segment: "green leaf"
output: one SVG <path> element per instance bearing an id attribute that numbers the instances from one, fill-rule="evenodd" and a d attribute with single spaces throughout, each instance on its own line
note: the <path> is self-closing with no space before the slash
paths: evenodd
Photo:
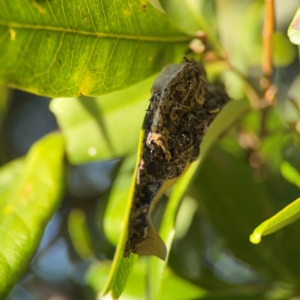
<path id="1" fill-rule="evenodd" d="M 160 0 L 161 5 L 166 13 L 175 23 L 181 30 L 189 34 L 195 34 L 201 30 L 205 33 L 208 38 L 208 43 L 214 47 L 212 48 L 220 53 L 223 51 L 219 41 L 217 32 L 218 28 L 216 17 L 216 12 L 213 1 L 197 0 L 175 0 L 171 1 L 165 0 Z"/>
<path id="2" fill-rule="evenodd" d="M 157 299 L 166 300 L 164 299 L 180 300 L 184 299 L 186 300 L 199 299 L 203 298 L 206 294 L 207 292 L 202 288 L 196 285 L 189 281 L 185 280 L 182 278 L 172 273 L 168 270 L 167 269 L 162 283 L 161 297 Z M 153 298 L 151 299 L 155 299 L 157 298 Z"/>
<path id="3" fill-rule="evenodd" d="M 147 276 L 149 271 L 147 267 L 147 258 L 140 257 L 128 279 L 128 284 L 125 289 L 121 299 L 147 299 L 156 300 L 160 299 L 165 300 L 165 299 L 180 300 L 184 299 L 185 300 L 199 299 L 206 294 L 206 291 L 200 287 L 184 279 L 177 276 L 167 268 L 162 279 L 161 290 L 161 295 L 159 298 L 157 295 L 149 294 L 147 290 L 147 283 L 148 285 Z"/>
<path id="4" fill-rule="evenodd" d="M 296 12 L 292 21 L 288 29 L 288 35 L 291 42 L 292 43 L 298 45 L 300 45 L 300 7 L 299 7 Z"/>
<path id="5" fill-rule="evenodd" d="M 108 201 L 103 219 L 103 228 L 106 236 L 110 243 L 117 246 L 122 229 L 122 225 L 125 217 L 128 198 L 130 191 L 132 178 L 132 171 L 134 168 L 136 161 L 136 154 L 135 156 L 127 157 L 125 159 L 122 163 L 121 168 L 118 173 L 113 183 L 112 188 L 110 192 L 108 197 Z"/>
<path id="6" fill-rule="evenodd" d="M 0 193 L 1 199 L 6 199 L 11 191 L 11 187 L 14 183 L 16 177 L 17 179 L 22 174 L 24 167 L 24 160 L 23 158 L 19 158 L 12 161 L 7 164 L 4 165 L 0 170 L 1 177 L 0 186 Z M 4 200 L 1 200 L 1 204 L 5 205 Z"/>
<path id="7" fill-rule="evenodd" d="M 123 88 L 141 80 L 160 70 L 164 65 L 180 60 L 187 47 L 190 37 L 178 31 L 168 20 L 164 14 L 156 10 L 152 5 L 147 5 L 144 10 L 139 0 L 123 1 L 100 0 L 48 1 L 14 1 L 2 0 L 0 6 L 0 81 L 8 84 L 13 87 L 39 94 L 55 97 L 63 96 L 92 95 L 106 94 Z"/>
<path id="8" fill-rule="evenodd" d="M 24 160 L 17 160 L 4 166 L 0 171 L 0 217 L 1 221 L 0 228 L 0 298 L 5 300 L 5 297 L 16 282 L 21 278 L 29 264 L 39 244 L 45 228 L 48 222 L 58 207 L 60 203 L 64 180 L 63 175 L 64 142 L 61 134 L 56 133 L 47 136 L 38 142 L 33 146 Z"/>
<path id="9" fill-rule="evenodd" d="M 284 208 L 272 217 L 262 223 L 257 227 L 254 230 L 250 237 L 250 241 L 255 244 L 260 243 L 262 236 L 267 235 L 273 233 L 290 224 L 296 221 L 300 216 L 300 198 L 299 198 Z M 285 179 L 289 181 L 294 184 L 300 188 L 300 175 L 298 171 L 292 166 L 288 162 L 284 161 L 281 165 L 281 172 Z"/>
<path id="10" fill-rule="evenodd" d="M 280 168 L 281 170 L 282 176 L 288 181 L 300 188 L 300 175 L 296 168 L 295 168 L 290 164 L 286 161 L 283 161 L 281 164 Z"/>
<path id="11" fill-rule="evenodd" d="M 160 299 L 173 299 L 171 300 L 180 299 L 197 299 L 206 294 L 206 291 L 194 284 L 177 276 L 167 268 L 163 279 L 162 290 L 162 295 Z M 146 293 L 145 289 L 146 285 L 147 263 L 147 259 L 141 257 L 135 265 L 133 270 L 129 277 L 127 286 L 122 295 L 121 299 L 144 299 L 146 295 L 150 299 L 159 299 L 157 298 L 150 298 Z M 110 267 L 107 263 L 99 262 L 101 263 L 92 264 L 85 275 L 85 281 L 97 294 L 99 291 L 103 285 Z M 175 285 L 177 289 L 174 289 Z"/>
<path id="12" fill-rule="evenodd" d="M 83 260 L 87 260 L 92 257 L 93 257 L 93 253 L 91 249 L 91 237 L 87 227 L 86 220 L 86 215 L 83 210 L 75 208 L 69 213 L 68 218 L 68 231 L 70 236 L 72 240 L 72 243 L 75 249 L 78 254 Z"/>
<path id="13" fill-rule="evenodd" d="M 143 120 L 145 111 L 148 105 L 148 100 L 150 96 L 149 92 L 154 79 L 152 77 L 128 89 L 97 98 L 88 98 L 84 97 L 76 98 L 61 98 L 53 99 L 50 105 L 50 108 L 56 116 L 57 120 L 66 140 L 67 154 L 71 163 L 78 164 L 94 161 L 113 158 L 117 156 L 122 156 L 134 153 L 137 149 L 139 133 Z"/>
<path id="14" fill-rule="evenodd" d="M 126 239 L 124 239 L 124 244 L 118 244 L 117 250 L 109 273 L 109 276 L 103 289 L 101 293 L 104 295 L 110 291 L 113 299 L 118 299 L 121 295 L 125 288 L 126 287 L 128 278 L 138 257 L 136 254 L 132 254 L 127 258 L 123 258 L 123 250 Z M 126 230 L 127 233 L 127 227 Z"/>
<path id="15" fill-rule="evenodd" d="M 261 241 L 261 237 L 275 232 L 284 227 L 296 221 L 300 216 L 300 197 L 280 211 L 272 217 L 262 223 L 257 227 L 255 229 L 251 235 L 250 237 L 250 241 L 255 244 L 257 244 Z"/>
<path id="16" fill-rule="evenodd" d="M 210 126 L 208 131 L 204 138 L 201 146 L 200 155 L 200 160 L 208 153 L 208 151 L 215 141 L 217 141 L 220 136 L 234 124 L 242 115 L 250 110 L 250 106 L 248 102 L 240 100 L 238 101 L 232 101 L 228 102 L 214 120 Z"/>
<path id="17" fill-rule="evenodd" d="M 179 180 L 175 185 L 173 189 L 169 198 L 167 206 L 164 213 L 162 222 L 159 230 L 159 234 L 165 243 L 168 250 L 171 248 L 173 240 L 175 233 L 175 220 L 180 203 L 192 182 L 193 178 L 197 171 L 200 161 L 199 159 L 191 165 L 187 171 Z M 157 257 L 149 257 L 148 262 L 148 270 L 147 274 L 148 278 L 148 293 L 151 299 L 158 299 L 162 285 L 163 280 L 163 276 L 166 268 L 168 256 L 167 255 L 166 261 L 159 260 Z"/>
<path id="18" fill-rule="evenodd" d="M 123 225 L 121 233 L 110 271 L 104 287 L 101 293 L 104 295 L 110 292 L 113 299 L 118 299 L 122 293 L 125 288 L 127 283 L 128 277 L 138 257 L 136 254 L 131 253 L 129 257 L 123 258 L 123 252 L 127 237 L 127 231 L 132 202 L 134 196 L 135 188 L 135 182 L 136 174 L 141 155 L 142 148 L 142 144 L 144 132 L 142 129 L 140 132 L 140 139 L 138 150 L 136 167 L 132 179 L 130 189 L 128 196 Z"/>

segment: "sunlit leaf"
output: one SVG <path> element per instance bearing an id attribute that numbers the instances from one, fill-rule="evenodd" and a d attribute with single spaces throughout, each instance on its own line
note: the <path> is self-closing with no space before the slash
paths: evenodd
<path id="1" fill-rule="evenodd" d="M 126 209 L 123 223 L 122 230 L 114 257 L 112 265 L 106 283 L 101 292 L 104 295 L 110 292 L 113 299 L 118 299 L 122 293 L 126 285 L 129 275 L 138 256 L 132 253 L 126 258 L 123 257 L 123 252 L 127 237 L 127 230 L 132 203 L 133 198 L 135 190 L 135 182 L 136 174 L 142 151 L 142 142 L 144 134 L 144 130 L 141 130 L 140 135 L 140 140 L 138 150 L 136 167 L 132 178 L 130 190 L 128 196 Z"/>
<path id="2" fill-rule="evenodd" d="M 17 178 L 22 174 L 24 167 L 24 159 L 22 158 L 18 158 L 20 159 L 16 159 L 5 165 L 0 169 L 1 175 L 0 187 L 0 191 L 1 199 L 8 199 L 6 198 L 8 198 L 10 193 L 11 193 L 11 187 L 14 183 L 16 177 Z M 2 200 L 0 203 L 4 205 L 5 204 L 4 200 Z"/>
<path id="3" fill-rule="evenodd" d="M 151 299 L 166 299 L 179 300 L 183 299 L 188 300 L 197 299 L 207 294 L 206 291 L 200 287 L 184 279 L 177 276 L 167 268 L 164 276 L 162 284 L 161 297 L 157 298 L 148 298 Z M 140 258 L 129 276 L 128 283 L 120 299 L 120 300 L 131 299 L 143 299 L 146 295 L 147 258 Z M 107 275 L 110 265 L 106 263 L 99 263 L 91 266 L 85 276 L 85 281 L 97 294 L 99 291 L 103 285 Z"/>
<path id="4" fill-rule="evenodd" d="M 286 161 L 283 161 L 281 164 L 281 172 L 283 177 L 288 181 L 292 183 L 300 188 L 300 175 L 297 169 L 295 168 L 290 164 Z"/>
<path id="5" fill-rule="evenodd" d="M 165 243 L 167 247 L 170 251 L 175 233 L 175 220 L 179 205 L 182 199 L 187 191 L 189 186 L 192 184 L 192 180 L 196 173 L 200 162 L 200 160 L 198 160 L 192 164 L 188 170 L 179 180 L 174 187 L 169 198 L 167 206 L 164 213 L 162 222 L 159 230 L 159 234 Z M 162 286 L 163 276 L 167 263 L 168 256 L 164 262 L 155 257 L 149 257 L 148 262 L 148 270 L 147 274 L 148 278 L 147 283 L 148 281 L 148 295 L 151 295 L 151 299 L 158 299 L 160 294 L 160 290 Z"/>
<path id="6" fill-rule="evenodd" d="M 170 272 L 169 270 L 166 270 L 164 278 L 161 285 L 162 287 L 161 294 L 159 298 L 157 299 L 166 300 L 164 299 L 180 300 L 184 299 L 187 300 L 200 299 L 208 293 L 202 288 L 196 285 L 189 281 L 183 279 Z M 151 299 L 155 299 L 157 298 L 153 298 Z"/>
<path id="7" fill-rule="evenodd" d="M 269 219 L 265 221 L 257 227 L 254 230 L 250 237 L 250 241 L 255 244 L 257 244 L 261 241 L 261 237 L 275 232 L 284 227 L 296 221 L 300 216 L 300 198 L 299 198 L 293 202 L 289 205 L 287 206 L 275 215 Z"/>
<path id="8" fill-rule="evenodd" d="M 12 1 L 3 0 L 0 5 L 0 81 L 7 83 L 11 86 L 39 94 L 55 97 L 65 96 L 70 97 L 82 94 L 91 96 L 109 93 L 133 84 L 151 75 L 159 70 L 166 64 L 181 60 L 189 41 L 190 37 L 178 31 L 168 20 L 165 15 L 148 4 L 144 10 L 139 0 L 126 1 L 94 0 L 81 1 L 79 0 L 62 2 L 58 0 L 46 1 Z"/>
<path id="9" fill-rule="evenodd" d="M 222 81 L 226 88 L 226 91 L 229 97 L 230 98 L 236 100 L 242 100 L 245 96 L 245 87 L 244 82 L 240 76 L 237 73 L 230 69 L 228 69 L 222 73 Z"/>
<path id="10" fill-rule="evenodd" d="M 155 8 L 161 12 L 165 12 L 164 11 L 161 5 L 159 0 L 149 0 L 149 1 Z"/>
<path id="11" fill-rule="evenodd" d="M 210 126 L 208 132 L 205 136 L 202 143 L 200 153 L 200 158 L 203 158 L 207 153 L 209 149 L 213 144 L 221 135 L 223 133 L 231 127 L 242 115 L 250 110 L 250 104 L 246 101 L 230 101 L 224 107 Z"/>
<path id="12" fill-rule="evenodd" d="M 88 270 L 87 271 L 84 276 L 84 280 L 86 284 L 90 286 L 95 292 L 100 294 L 103 287 L 104 286 L 107 279 L 107 275 L 108 275 L 111 268 L 111 263 L 107 261 L 103 262 L 99 261 L 101 262 L 95 262 L 89 266 Z"/>
<path id="13" fill-rule="evenodd" d="M 166 13 L 175 23 L 181 30 L 190 34 L 194 34 L 200 31 L 204 32 L 208 38 L 209 44 L 217 51 L 222 52 L 222 47 L 219 41 L 217 31 L 217 26 L 216 13 L 213 1 L 197 0 L 176 0 L 170 1 L 164 0 L 160 0 L 161 5 Z"/>
<path id="14" fill-rule="evenodd" d="M 113 245 L 117 245 L 122 230 L 122 226 L 126 212 L 126 208 L 131 186 L 133 168 L 134 168 L 136 157 L 135 155 L 133 161 L 132 157 L 126 158 L 123 162 L 121 168 L 118 173 L 116 178 L 113 183 L 112 188 L 110 192 L 108 197 L 108 201 L 105 212 L 103 220 L 103 227 L 105 234 L 107 238 Z"/>
<path id="15" fill-rule="evenodd" d="M 272 217 L 265 221 L 257 227 L 254 230 L 250 237 L 250 241 L 255 244 L 259 243 L 261 241 L 261 237 L 275 232 L 288 225 L 296 221 L 300 216 L 300 198 L 299 198 L 293 202 Z M 300 188 L 300 175 L 298 171 L 291 165 L 285 161 L 281 163 L 281 172 L 284 178 L 294 184 Z"/>
<path id="16" fill-rule="evenodd" d="M 159 0 L 161 6 L 166 13 L 174 22 L 182 30 L 189 33 L 195 33 L 201 29 L 195 15 L 200 11 L 204 1 L 201 0 L 197 1 L 197 5 L 196 10 L 192 11 L 191 10 L 188 5 L 188 1 L 182 0 L 175 0 L 171 1 L 163 0 Z M 179 4 L 180 5 L 180 9 L 178 9 Z M 189 2 L 193 2 L 195 1 L 191 1 Z"/>
<path id="17" fill-rule="evenodd" d="M 292 21 L 288 29 L 288 35 L 290 40 L 293 44 L 300 45 L 300 7 L 299 7 L 296 12 Z"/>
<path id="18" fill-rule="evenodd" d="M 66 139 L 67 154 L 69 159 L 73 164 L 77 164 L 106 159 L 135 153 L 138 143 L 139 132 L 141 127 L 147 106 L 150 93 L 150 89 L 154 79 L 150 78 L 128 89 L 100 97 L 94 98 L 81 97 L 79 98 L 61 98 L 53 99 L 50 106 L 56 117 Z"/>
<path id="19" fill-rule="evenodd" d="M 34 145 L 29 152 L 24 161 L 16 161 L 4 166 L 0 171 L 0 217 L 1 221 L 0 226 L 0 298 L 4 299 L 14 284 L 21 278 L 29 264 L 39 244 L 45 228 L 48 222 L 60 204 L 62 190 L 64 186 L 63 170 L 64 142 L 61 134 L 56 133 L 47 136 Z"/>

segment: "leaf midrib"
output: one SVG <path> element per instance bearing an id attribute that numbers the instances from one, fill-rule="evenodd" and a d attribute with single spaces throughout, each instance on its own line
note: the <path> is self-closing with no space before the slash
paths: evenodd
<path id="1" fill-rule="evenodd" d="M 191 36 L 186 35 L 170 37 L 171 36 L 155 36 L 127 35 L 115 34 L 100 32 L 93 32 L 75 29 L 59 27 L 48 26 L 44 25 L 28 24 L 13 22 L 9 22 L 0 20 L 0 26 L 4 26 L 10 28 L 22 29 L 43 30 L 56 32 L 69 33 L 83 35 L 99 37 L 106 38 L 111 38 L 129 40 L 134 40 L 152 42 L 166 42 L 170 43 L 186 42 L 191 40 Z"/>

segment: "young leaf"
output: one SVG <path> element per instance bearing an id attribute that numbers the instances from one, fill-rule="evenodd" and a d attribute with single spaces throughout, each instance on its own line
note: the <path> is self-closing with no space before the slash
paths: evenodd
<path id="1" fill-rule="evenodd" d="M 296 221 L 300 216 L 300 197 L 280 211 L 272 217 L 262 223 L 257 227 L 255 229 L 251 235 L 250 237 L 250 241 L 255 244 L 257 244 L 261 241 L 261 237 L 275 232 L 284 227 Z"/>
<path id="2" fill-rule="evenodd" d="M 300 45 L 300 7 L 299 7 L 296 12 L 292 21 L 288 29 L 288 35 L 291 42 L 292 43 L 298 45 Z"/>
<path id="3" fill-rule="evenodd" d="M 48 1 L 15 1 L 3 0 L 0 4 L 0 34 L 1 38 L 0 49 L 0 81 L 15 87 L 35 93 L 53 97 L 58 96 L 97 95 L 109 93 L 123 88 L 141 80 L 161 69 L 164 64 L 170 63 L 181 58 L 191 38 L 177 30 L 168 20 L 164 14 L 156 10 L 152 5 L 147 5 L 144 10 L 139 0 L 123 1 L 100 0 Z"/>
<path id="4" fill-rule="evenodd" d="M 193 284 L 186 280 L 176 275 L 168 269 L 167 269 L 163 280 L 161 297 L 157 298 L 147 298 L 150 299 L 186 299 L 199 299 L 206 295 L 206 291 L 197 285 Z M 128 280 L 128 283 L 121 299 L 145 299 L 146 274 L 147 272 L 146 263 L 146 259 L 139 259 L 134 268 Z M 98 294 L 106 278 L 106 275 L 111 265 L 101 262 L 92 264 L 85 275 L 85 283 Z M 177 289 L 173 289 L 175 285 Z"/>
<path id="5" fill-rule="evenodd" d="M 300 188 L 300 175 L 297 169 L 295 168 L 290 164 L 286 161 L 283 161 L 281 164 L 280 168 L 281 170 L 282 176 L 288 181 Z"/>
<path id="6" fill-rule="evenodd" d="M 250 241 L 255 244 L 257 244 L 261 241 L 261 237 L 275 232 L 288 225 L 296 221 L 300 216 L 300 198 L 299 198 L 284 208 L 272 217 L 262 223 L 257 227 L 254 230 L 250 237 Z M 285 161 L 281 163 L 281 172 L 284 178 L 299 187 L 300 187 L 300 175 L 298 171 L 292 166 L 287 162 Z"/>
<path id="7" fill-rule="evenodd" d="M 29 264 L 39 244 L 45 228 L 48 222 L 58 207 L 60 202 L 63 185 L 63 170 L 64 142 L 61 134 L 56 133 L 47 136 L 35 144 L 29 152 L 24 161 L 14 161 L 4 166 L 0 171 L 0 217 L 1 221 L 0 228 L 0 298 L 5 300 L 5 297 L 16 282 L 21 278 Z"/>
<path id="8" fill-rule="evenodd" d="M 200 31 L 204 32 L 208 39 L 210 44 L 214 50 L 220 53 L 223 51 L 219 41 L 217 32 L 218 24 L 216 17 L 217 14 L 215 9 L 215 5 L 212 1 L 198 0 L 175 0 L 171 1 L 165 0 L 160 0 L 161 5 L 164 10 L 169 17 L 173 20 L 182 31 L 190 34 L 194 34 Z M 186 22 L 182 22 L 183 19 Z"/>

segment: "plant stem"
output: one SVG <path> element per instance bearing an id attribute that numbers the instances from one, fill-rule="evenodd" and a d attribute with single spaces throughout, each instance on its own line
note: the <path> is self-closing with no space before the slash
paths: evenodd
<path id="1" fill-rule="evenodd" d="M 274 31 L 274 0 L 265 0 L 265 11 L 264 24 L 262 33 L 263 43 L 262 65 L 262 69 L 264 76 L 264 77 L 261 83 L 264 90 L 265 92 L 270 87 L 271 81 L 270 79 L 272 74 L 273 69 L 272 64 L 272 39 Z"/>

